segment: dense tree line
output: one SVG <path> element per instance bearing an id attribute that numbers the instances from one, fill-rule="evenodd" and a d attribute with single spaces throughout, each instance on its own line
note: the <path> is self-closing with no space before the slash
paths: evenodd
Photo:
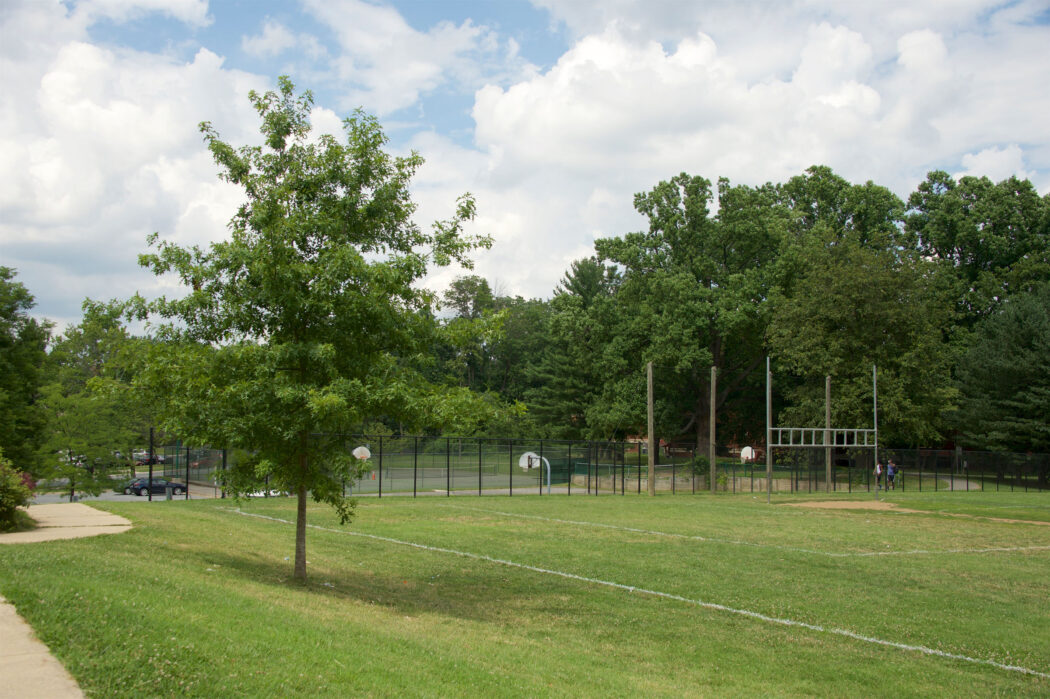
<path id="1" fill-rule="evenodd" d="M 526 406 L 519 430 L 554 437 L 607 439 L 645 432 L 645 364 L 656 366 L 658 433 L 707 448 L 711 365 L 718 369 L 716 407 L 719 443 L 761 443 L 765 423 L 764 359 L 773 358 L 778 424 L 823 425 L 825 375 L 833 376 L 833 423 L 868 428 L 872 423 L 872 364 L 878 367 L 880 433 L 887 444 L 930 447 L 952 441 L 976 448 L 1047 449 L 1050 378 L 1046 371 L 1050 338 L 1045 319 L 1050 282 L 1050 196 L 1040 196 L 1029 181 L 963 177 L 956 181 L 944 172 L 931 172 L 906 202 L 875 183 L 852 184 L 825 167 L 814 167 L 784 183 L 753 187 L 681 174 L 635 196 L 635 208 L 649 220 L 648 230 L 597 240 L 594 255 L 574 262 L 549 300 L 498 297 L 479 276 L 460 277 L 444 296 L 449 336 L 438 348 L 447 381 Z"/>
<path id="2" fill-rule="evenodd" d="M 282 401 L 299 394 L 321 418 L 352 402 L 359 407 L 332 424 L 344 430 L 607 439 L 645 432 L 645 364 L 653 361 L 657 380 L 657 420 L 660 436 L 707 446 L 711 365 L 717 368 L 718 442 L 761 443 L 764 426 L 764 362 L 774 361 L 777 424 L 823 424 L 825 375 L 832 375 L 835 424 L 871 425 L 871 365 L 878 365 L 880 430 L 886 444 L 927 447 L 951 441 L 977 448 L 1050 451 L 1050 196 L 1040 196 L 1030 182 L 929 174 L 905 202 L 881 185 L 850 183 L 825 167 L 814 167 L 784 183 L 750 186 L 680 174 L 635 197 L 635 207 L 649 222 L 646 230 L 599 239 L 591 256 L 573 262 L 547 300 L 501 295 L 480 275 L 459 276 L 439 298 L 422 293 L 398 297 L 401 279 L 421 273 L 420 261 L 408 253 L 422 238 L 413 226 L 402 243 L 390 238 L 374 245 L 401 245 L 407 257 L 358 290 L 400 300 L 392 313 L 373 300 L 354 328 L 332 327 L 318 347 L 297 349 L 294 332 L 272 358 L 263 359 L 257 344 L 230 343 L 241 323 L 274 338 L 269 310 L 255 318 L 218 316 L 222 293 L 237 293 L 236 304 L 261 303 L 258 287 L 219 287 L 201 254 L 164 247 L 144 261 L 157 271 L 177 270 L 192 290 L 189 296 L 151 309 L 198 321 L 199 339 L 169 328 L 147 340 L 127 331 L 127 306 L 85 301 L 83 321 L 58 333 L 30 316 L 34 298 L 7 267 L 0 272 L 0 450 L 18 466 L 42 475 L 67 475 L 94 490 L 90 464 L 114 462 L 114 449 L 142 443 L 150 423 L 228 438 L 229 421 L 203 422 L 200 407 L 216 397 L 185 378 L 187 366 L 205 376 L 215 365 L 202 346 L 222 347 L 225 371 L 270 372 L 275 382 L 290 382 Z M 361 261 L 317 248 L 304 237 L 307 259 L 330 255 L 323 296 L 352 290 L 338 275 L 362 274 Z M 343 372 L 362 372 L 329 394 L 298 382 L 286 366 L 315 367 L 321 376 L 352 359 Z M 262 399 L 242 385 L 229 385 L 225 413 L 247 412 Z M 247 157 L 213 139 L 215 157 L 235 179 Z M 239 215 L 245 229 L 276 213 L 260 205 Z M 412 213 L 393 193 L 388 222 Z M 362 140 L 382 138 L 366 118 L 357 125 Z M 292 277 L 274 290 L 317 289 Z M 473 213 L 466 199 L 448 234 Z M 390 169 L 391 193 L 407 176 Z M 332 316 L 319 301 L 310 301 L 322 318 Z M 281 163 L 259 160 L 259 167 L 292 167 Z M 285 134 L 303 126 L 280 123 Z M 231 260 L 242 252 L 220 247 Z"/>

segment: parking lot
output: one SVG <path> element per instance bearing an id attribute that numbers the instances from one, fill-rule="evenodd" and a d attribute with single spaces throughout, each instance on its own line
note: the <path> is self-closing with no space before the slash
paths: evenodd
<path id="1" fill-rule="evenodd" d="M 77 502 L 89 503 L 94 500 L 105 501 L 149 501 L 148 497 L 113 492 L 113 490 L 107 490 L 96 496 L 77 494 Z M 204 486 L 191 483 L 189 487 L 189 493 L 190 499 L 206 499 L 217 498 L 221 496 L 219 489 L 211 486 Z M 33 499 L 33 504 L 42 504 L 70 502 L 69 492 L 48 492 L 46 493 L 38 493 Z M 166 497 L 162 494 L 153 494 L 153 501 L 165 501 Z M 185 494 L 176 497 L 172 496 L 172 500 L 181 500 L 186 498 Z"/>

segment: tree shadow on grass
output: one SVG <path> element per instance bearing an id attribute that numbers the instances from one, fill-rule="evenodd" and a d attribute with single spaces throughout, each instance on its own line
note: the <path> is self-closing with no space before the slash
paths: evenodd
<path id="1" fill-rule="evenodd" d="M 451 556 L 443 560 L 429 560 L 423 566 L 414 561 L 402 566 L 388 558 L 375 561 L 343 562 L 337 565 L 327 561 L 311 562 L 305 585 L 292 578 L 292 562 L 260 558 L 258 554 L 228 552 L 204 556 L 211 564 L 221 566 L 226 572 L 258 585 L 300 591 L 320 598 L 387 607 L 402 616 L 434 614 L 472 621 L 495 622 L 505 618 L 579 612 L 572 593 L 578 591 L 579 583 L 557 580 L 539 574 L 516 570 L 494 563 Z M 262 600 L 268 604 L 273 602 L 273 598 Z"/>

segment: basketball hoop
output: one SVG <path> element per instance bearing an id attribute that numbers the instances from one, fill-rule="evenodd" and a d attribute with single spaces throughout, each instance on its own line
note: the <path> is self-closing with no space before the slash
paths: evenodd
<path id="1" fill-rule="evenodd" d="M 551 480 L 550 465 L 546 457 L 542 457 L 532 452 L 525 452 L 519 458 L 519 467 L 526 471 L 535 468 L 539 468 L 542 462 L 546 467 L 548 496 L 551 491 Z"/>

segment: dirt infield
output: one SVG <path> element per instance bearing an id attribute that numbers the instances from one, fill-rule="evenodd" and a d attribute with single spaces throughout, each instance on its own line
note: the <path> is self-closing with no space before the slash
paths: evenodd
<path id="1" fill-rule="evenodd" d="M 814 508 L 821 509 L 877 510 L 884 511 L 892 510 L 898 512 L 918 512 L 918 511 L 899 508 L 896 504 L 880 500 L 863 501 L 843 500 L 837 500 L 833 501 L 813 501 L 793 503 L 784 503 L 785 506 Z"/>
<path id="2" fill-rule="evenodd" d="M 1050 526 L 1050 522 L 1037 520 L 1028 520 L 1004 518 L 939 511 L 927 511 L 902 508 L 893 503 L 881 500 L 877 501 L 813 501 L 793 503 L 782 503 L 786 506 L 822 509 L 836 509 L 890 511 L 898 513 L 929 514 L 960 518 L 975 519 L 994 522 L 1020 524 L 1030 524 L 1040 526 Z"/>

